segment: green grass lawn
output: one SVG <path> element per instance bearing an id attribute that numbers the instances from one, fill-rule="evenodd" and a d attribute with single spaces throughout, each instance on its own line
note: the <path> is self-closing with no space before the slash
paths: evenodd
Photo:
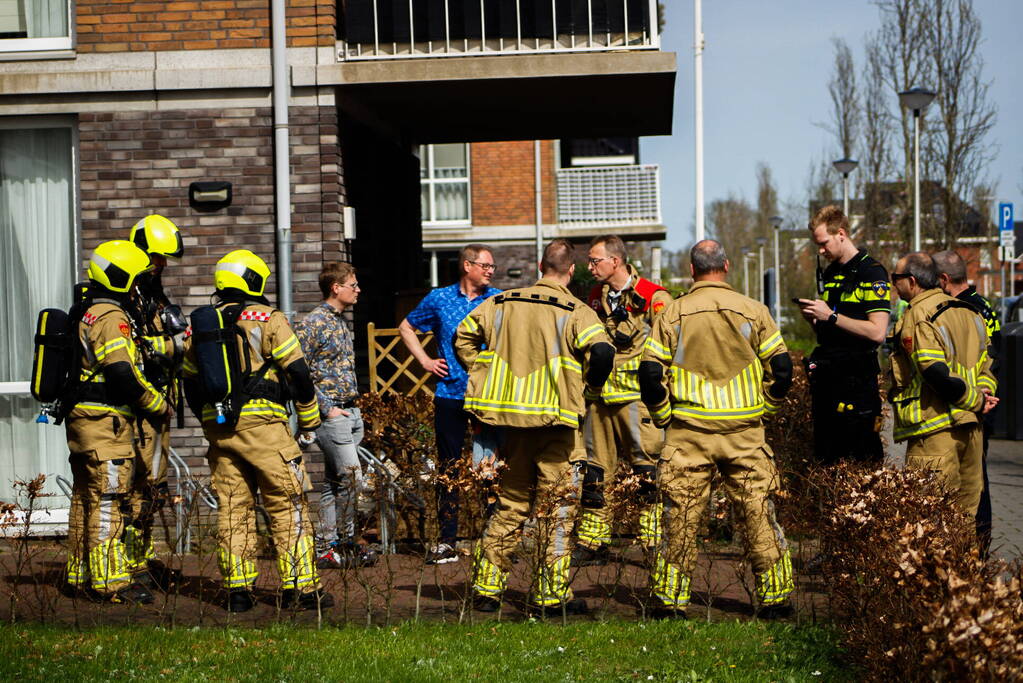
<path id="1" fill-rule="evenodd" d="M 457 680 L 591 680 L 614 679 L 695 681 L 712 680 L 739 681 L 852 680 L 852 675 L 840 661 L 834 633 L 818 627 L 752 623 L 634 622 L 610 621 L 563 625 L 542 623 L 425 624 L 378 628 L 345 627 L 320 630 L 279 626 L 261 630 L 229 629 L 96 628 L 85 631 L 37 625 L 0 625 L 0 680 L 68 683 L 84 680 L 271 681 Z"/>

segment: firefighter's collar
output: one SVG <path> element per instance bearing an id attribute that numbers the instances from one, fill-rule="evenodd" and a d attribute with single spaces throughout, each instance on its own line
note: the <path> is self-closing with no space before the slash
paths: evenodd
<path id="1" fill-rule="evenodd" d="M 910 306 L 918 305 L 931 297 L 938 295 L 945 296 L 941 289 L 936 287 L 930 289 L 924 290 L 907 303 Z"/>
<path id="2" fill-rule="evenodd" d="M 690 289 L 690 293 L 700 288 L 713 287 L 719 287 L 734 291 L 734 288 L 729 283 L 721 281 L 716 281 L 704 280 L 695 282 Z"/>

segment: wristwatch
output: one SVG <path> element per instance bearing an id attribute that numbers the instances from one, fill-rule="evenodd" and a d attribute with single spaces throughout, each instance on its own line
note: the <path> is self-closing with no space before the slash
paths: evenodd
<path id="1" fill-rule="evenodd" d="M 827 318 L 825 322 L 829 325 L 833 325 L 837 324 L 838 314 L 836 311 L 832 311 L 831 315 Z"/>

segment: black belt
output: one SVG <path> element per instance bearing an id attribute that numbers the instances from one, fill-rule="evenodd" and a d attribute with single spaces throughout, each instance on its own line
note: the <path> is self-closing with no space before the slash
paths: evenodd
<path id="1" fill-rule="evenodd" d="M 356 407 L 356 401 L 358 400 L 353 398 L 345 401 L 339 402 L 334 402 L 333 406 L 345 410 Z"/>

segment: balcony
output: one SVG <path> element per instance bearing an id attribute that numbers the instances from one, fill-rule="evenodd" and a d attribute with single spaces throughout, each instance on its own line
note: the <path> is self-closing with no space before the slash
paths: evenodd
<path id="1" fill-rule="evenodd" d="M 575 53 L 659 49 L 656 0 L 349 0 L 338 4 L 338 59 L 343 61 L 477 56 L 507 54 Z"/>
<path id="2" fill-rule="evenodd" d="M 663 231 L 661 212 L 659 166 L 648 165 L 602 166 L 558 169 L 557 174 L 557 217 L 560 227 L 569 229 L 622 228 L 636 227 L 640 233 L 646 227 L 653 227 L 658 231 Z"/>

